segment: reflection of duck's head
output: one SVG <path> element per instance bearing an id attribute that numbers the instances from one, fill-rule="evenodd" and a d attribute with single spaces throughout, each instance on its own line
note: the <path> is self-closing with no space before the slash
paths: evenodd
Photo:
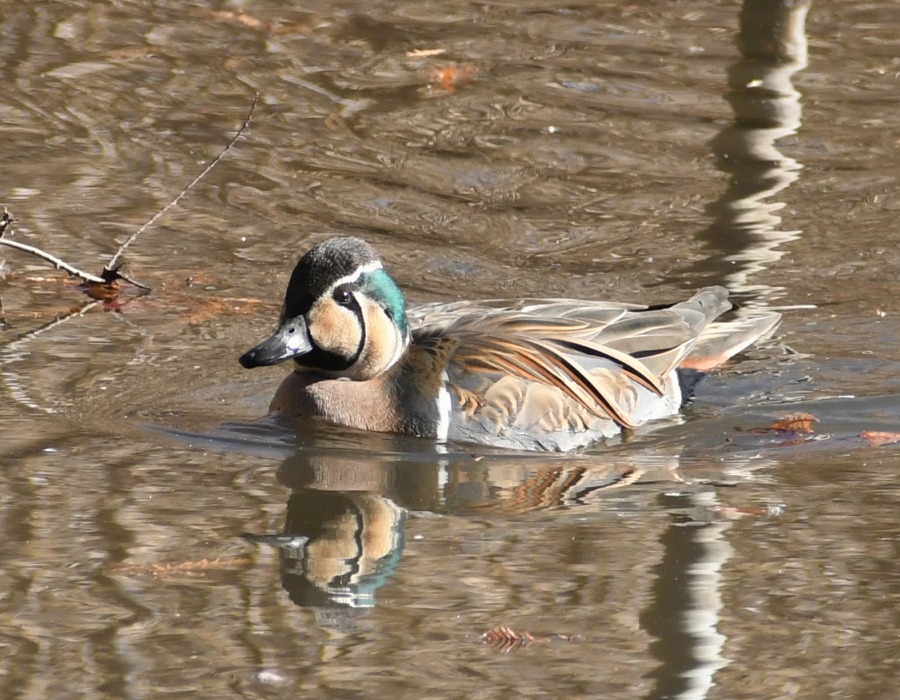
<path id="1" fill-rule="evenodd" d="M 280 552 L 282 584 L 297 605 L 314 607 L 335 606 L 368 607 L 374 605 L 376 592 L 391 576 L 402 554 L 405 511 L 386 498 L 371 493 L 301 490 L 292 494 L 289 501 L 284 532 L 279 535 L 246 535 L 247 540 L 277 546 Z"/>
<path id="2" fill-rule="evenodd" d="M 762 314 L 736 325 L 714 320 L 731 307 L 724 287 L 706 287 L 685 302 L 655 307 L 582 300 L 498 300 L 432 305 L 408 311 L 402 293 L 370 245 L 358 238 L 338 237 L 317 244 L 300 259 L 290 279 L 277 332 L 239 358 L 246 369 L 294 359 L 295 371 L 283 382 L 269 409 L 286 416 L 318 416 L 337 424 L 365 430 L 426 436 L 442 441 L 474 442 L 508 448 L 567 451 L 677 412 L 684 398 L 678 368 L 709 369 L 746 347 L 777 325 L 779 314 Z"/>

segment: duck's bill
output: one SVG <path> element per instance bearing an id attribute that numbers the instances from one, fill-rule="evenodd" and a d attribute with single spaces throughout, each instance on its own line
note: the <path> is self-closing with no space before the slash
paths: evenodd
<path id="1" fill-rule="evenodd" d="M 245 368 L 250 368 L 273 365 L 306 354 L 312 350 L 313 346 L 308 337 L 305 321 L 301 317 L 287 322 L 280 327 L 274 335 L 242 355 L 239 359 L 240 364 Z"/>

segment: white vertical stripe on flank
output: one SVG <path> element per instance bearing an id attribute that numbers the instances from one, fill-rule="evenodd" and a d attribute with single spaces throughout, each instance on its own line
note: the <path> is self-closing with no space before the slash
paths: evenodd
<path id="1" fill-rule="evenodd" d="M 449 380 L 447 373 L 443 371 L 441 377 L 441 384 L 436 401 L 438 413 L 438 419 L 436 429 L 436 436 L 438 441 L 442 442 L 446 442 L 448 436 L 450 424 L 451 400 L 446 384 Z"/>

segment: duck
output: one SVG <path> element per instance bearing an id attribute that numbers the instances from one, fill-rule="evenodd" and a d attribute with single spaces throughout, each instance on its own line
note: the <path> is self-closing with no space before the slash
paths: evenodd
<path id="1" fill-rule="evenodd" d="M 240 356 L 239 363 L 246 369 L 292 361 L 292 370 L 280 384 L 269 406 L 269 414 L 286 423 L 315 418 L 357 430 L 418 436 L 440 443 L 465 443 L 518 450 L 567 452 L 584 448 L 657 420 L 678 415 L 698 377 L 774 332 L 781 319 L 780 313 L 760 310 L 730 321 L 716 320 L 732 307 L 725 287 L 709 285 L 678 303 L 654 305 L 571 299 L 506 299 L 436 303 L 408 307 L 404 293 L 386 269 L 375 248 L 359 237 L 337 236 L 318 243 L 301 256 L 290 277 L 276 331 L 271 336 Z"/>

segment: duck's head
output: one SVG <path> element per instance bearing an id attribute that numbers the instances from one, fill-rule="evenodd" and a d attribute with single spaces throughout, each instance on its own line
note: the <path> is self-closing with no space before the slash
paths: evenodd
<path id="1" fill-rule="evenodd" d="M 301 257 L 292 274 L 287 290 L 278 328 L 274 335 L 241 356 L 239 362 L 246 368 L 275 364 L 293 358 L 300 369 L 320 372 L 329 376 L 361 380 L 370 379 L 384 372 L 399 360 L 410 342 L 404 295 L 383 267 L 375 250 L 362 239 L 338 236 L 318 244 Z"/>

